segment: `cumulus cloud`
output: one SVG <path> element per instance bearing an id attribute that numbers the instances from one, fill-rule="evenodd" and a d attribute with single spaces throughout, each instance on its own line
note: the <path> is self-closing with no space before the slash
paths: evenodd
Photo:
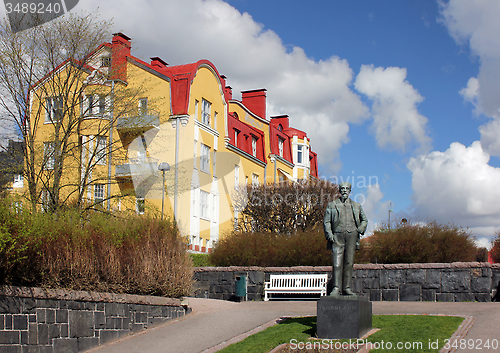
<path id="1" fill-rule="evenodd" d="M 116 30 L 122 31 L 133 38 L 133 53 L 144 59 L 154 56 L 159 56 L 172 65 L 196 61 L 203 58 L 213 62 L 221 74 L 225 74 L 237 97 L 239 91 L 266 87 L 269 106 L 267 115 L 288 114 L 294 127 L 306 131 L 311 139 L 312 149 L 317 152 L 321 163 L 327 163 L 337 169 L 339 165 L 332 162 L 341 146 L 348 141 L 349 124 L 361 122 L 368 117 L 368 109 L 357 94 L 350 89 L 354 75 L 347 61 L 334 56 L 326 60 L 318 61 L 310 59 L 300 47 L 286 47 L 278 35 L 257 22 L 247 13 L 241 13 L 230 5 L 220 0 L 153 0 L 145 2 L 130 1 L 120 2 L 114 0 L 106 2 L 88 0 L 78 5 L 90 11 L 98 7 L 103 18 L 114 18 Z"/>
<path id="2" fill-rule="evenodd" d="M 414 192 L 413 199 L 416 216 L 425 219 L 435 219 L 439 222 L 447 223 L 452 222 L 458 225 L 467 226 L 479 237 L 486 238 L 493 236 L 494 232 L 500 225 L 500 190 L 497 185 L 500 178 L 500 168 L 493 167 L 488 164 L 490 156 L 482 147 L 480 142 L 476 141 L 471 146 L 467 147 L 457 142 L 452 143 L 447 151 L 442 152 L 436 151 L 415 158 L 411 158 L 407 166 L 412 173 L 412 187 Z"/>
<path id="3" fill-rule="evenodd" d="M 427 118 L 418 113 L 417 107 L 418 103 L 422 102 L 423 98 L 418 92 L 406 79 L 406 69 L 395 67 L 382 68 L 371 65 L 363 65 L 354 83 L 356 90 L 364 94 L 373 101 L 372 109 L 373 123 L 372 128 L 380 148 L 391 148 L 403 151 L 414 141 L 423 151 L 428 151 L 431 141 L 426 132 Z"/>
<path id="4" fill-rule="evenodd" d="M 380 184 L 371 184 L 366 186 L 366 191 L 350 196 L 355 200 L 361 203 L 364 211 L 369 221 L 367 230 L 365 233 L 365 237 L 373 234 L 373 231 L 387 221 L 387 217 L 391 202 L 389 201 L 382 201 L 384 195 L 380 188 Z"/>
<path id="5" fill-rule="evenodd" d="M 494 120 L 480 129 L 482 135 L 481 140 L 484 149 L 493 155 L 500 156 L 500 150 L 497 145 L 491 143 L 491 127 L 498 128 L 500 116 L 500 39 L 498 35 L 500 31 L 500 2 L 495 0 L 483 1 L 451 0 L 441 5 L 442 22 L 446 25 L 451 36 L 461 45 L 468 45 L 473 55 L 478 56 L 480 63 L 480 67 L 478 76 L 469 80 L 466 87 L 459 92 L 463 97 L 474 104 L 477 112 L 483 113 Z M 497 128 L 496 132 L 500 132 Z"/>

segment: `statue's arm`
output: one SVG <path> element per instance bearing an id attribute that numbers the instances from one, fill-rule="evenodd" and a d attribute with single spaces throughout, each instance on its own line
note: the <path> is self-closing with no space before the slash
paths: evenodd
<path id="1" fill-rule="evenodd" d="M 327 206 L 324 218 L 324 224 L 323 222 L 324 228 L 325 238 L 328 240 L 333 241 L 332 224 L 331 225 L 332 219 L 332 212 L 333 212 L 332 208 L 328 207 Z"/>
<path id="2" fill-rule="evenodd" d="M 365 232 L 368 224 L 368 220 L 367 217 L 364 212 L 360 204 L 359 209 L 359 214 L 360 224 L 358 228 L 358 231 L 362 236 Z"/>

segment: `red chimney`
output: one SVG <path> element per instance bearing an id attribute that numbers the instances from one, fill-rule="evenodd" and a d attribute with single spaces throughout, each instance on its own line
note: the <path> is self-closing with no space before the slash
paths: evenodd
<path id="1" fill-rule="evenodd" d="M 166 68 L 168 65 L 168 63 L 167 63 L 159 57 L 152 57 L 151 60 L 151 66 L 156 67 L 162 68 Z"/>
<path id="2" fill-rule="evenodd" d="M 131 49 L 131 38 L 122 33 L 114 33 L 112 41 L 112 57 L 111 61 L 112 65 L 112 70 L 111 79 L 119 79 L 126 82 L 127 74 L 127 61 L 126 57 L 130 55 Z"/>
<path id="3" fill-rule="evenodd" d="M 252 112 L 263 119 L 266 119 L 266 89 L 257 89 L 259 90 L 242 91 L 242 103 Z"/>
<path id="4" fill-rule="evenodd" d="M 224 91 L 224 95 L 226 102 L 230 100 L 232 100 L 232 89 L 231 87 L 226 85 L 226 83 L 227 77 L 224 75 L 220 75 L 221 81 L 222 86 Z"/>

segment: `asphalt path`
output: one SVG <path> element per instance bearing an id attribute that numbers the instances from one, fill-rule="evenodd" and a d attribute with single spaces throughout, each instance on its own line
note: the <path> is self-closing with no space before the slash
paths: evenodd
<path id="1" fill-rule="evenodd" d="M 249 335 L 256 329 L 262 329 L 272 324 L 281 317 L 294 316 L 316 315 L 316 301 L 292 301 L 246 302 L 238 303 L 211 299 L 189 298 L 189 305 L 192 309 L 191 313 L 183 317 L 149 329 L 93 349 L 89 352 L 104 353 L 195 353 L 199 352 L 210 353 L 215 352 L 226 344 L 235 341 Z M 500 344 L 500 303 L 486 303 L 464 302 L 457 303 L 439 302 L 373 302 L 373 315 L 382 314 L 435 314 L 473 316 L 475 320 L 464 339 L 475 349 L 457 349 L 457 353 L 480 352 L 500 352 L 500 347 L 496 349 L 487 349 L 479 344 L 480 340 L 484 343 L 488 338 L 491 342 L 495 339 Z"/>

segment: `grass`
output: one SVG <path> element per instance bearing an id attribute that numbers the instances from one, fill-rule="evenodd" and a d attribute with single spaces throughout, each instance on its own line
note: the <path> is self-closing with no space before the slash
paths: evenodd
<path id="1" fill-rule="evenodd" d="M 372 343 L 371 347 L 380 349 L 371 349 L 370 352 L 413 352 L 417 353 L 424 352 L 438 352 L 463 321 L 462 317 L 418 315 L 382 315 L 373 317 L 373 327 L 381 329 L 366 340 Z M 219 352 L 228 353 L 246 352 L 251 353 L 264 353 L 283 343 L 290 343 L 293 338 L 293 343 L 304 342 L 312 342 L 308 339 L 316 335 L 316 317 L 303 317 L 301 318 L 290 318 L 261 332 L 251 336 L 242 341 L 227 347 Z M 397 349 L 399 342 L 401 349 Z"/>

